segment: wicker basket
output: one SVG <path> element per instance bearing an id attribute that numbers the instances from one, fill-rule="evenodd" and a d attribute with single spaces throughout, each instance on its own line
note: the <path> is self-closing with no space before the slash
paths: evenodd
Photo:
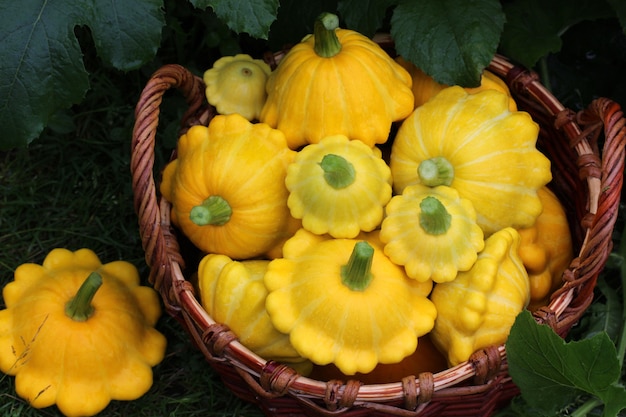
<path id="1" fill-rule="evenodd" d="M 150 268 L 150 283 L 160 292 L 167 312 L 178 319 L 229 389 L 243 400 L 257 404 L 267 416 L 489 416 L 519 392 L 507 373 L 505 346 L 493 346 L 476 352 L 467 362 L 435 374 L 428 372 L 407 376 L 394 383 L 368 385 L 356 380 L 319 381 L 298 375 L 292 368 L 257 356 L 243 346 L 226 326 L 216 322 L 204 311 L 197 298 L 190 280 L 197 267 L 197 256 L 170 222 L 170 203 L 159 196 L 154 166 L 155 139 L 161 103 L 165 92 L 174 87 L 187 99 L 188 108 L 182 119 L 182 132 L 196 124 L 207 124 L 215 112 L 206 102 L 203 80 L 179 65 L 166 65 L 155 72 L 145 87 L 136 107 L 136 123 L 133 131 L 131 168 L 134 199 L 146 261 Z M 536 320 L 549 325 L 562 337 L 575 324 L 592 301 L 596 280 L 612 248 L 612 234 L 617 215 L 623 178 L 625 135 L 625 121 L 619 105 L 605 98 L 596 99 L 586 110 L 576 113 L 567 109 L 541 85 L 536 74 L 513 64 L 503 57 L 496 56 L 488 68 L 507 83 L 520 109 L 528 112 L 541 127 L 538 147 L 552 160 L 553 178 L 550 186 L 567 210 L 577 256 L 563 275 L 563 286 L 553 294 L 550 304 L 534 313 Z"/>

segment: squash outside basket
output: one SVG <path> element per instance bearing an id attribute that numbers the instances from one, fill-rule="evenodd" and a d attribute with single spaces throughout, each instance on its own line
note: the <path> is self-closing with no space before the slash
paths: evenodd
<path id="1" fill-rule="evenodd" d="M 298 375 L 292 368 L 257 356 L 238 342 L 236 336 L 224 325 L 215 322 L 203 309 L 195 295 L 191 280 L 196 261 L 185 246 L 188 242 L 170 223 L 170 203 L 158 195 L 154 171 L 156 130 L 158 126 L 159 108 L 166 91 L 174 87 L 187 99 L 188 108 L 182 119 L 182 132 L 196 124 L 206 124 L 216 113 L 205 101 L 203 80 L 180 65 L 166 65 L 155 72 L 143 90 L 136 107 L 132 142 L 131 169 L 134 199 L 146 261 L 150 268 L 150 282 L 160 292 L 167 311 L 181 322 L 193 341 L 232 392 L 244 400 L 256 404 L 269 416 L 391 416 L 489 416 L 519 392 L 507 373 L 505 346 L 493 346 L 478 351 L 465 363 L 438 373 L 425 372 L 418 375 L 408 375 L 399 382 L 367 386 L 358 380 L 338 381 L 318 381 Z M 612 249 L 612 234 L 617 215 L 623 181 L 625 134 L 624 117 L 618 104 L 605 98 L 596 99 L 583 111 L 576 113 L 566 108 L 539 82 L 536 74 L 513 64 L 501 56 L 495 56 L 488 68 L 506 82 L 520 109 L 528 112 L 541 127 L 537 146 L 552 160 L 553 180 L 549 185 L 568 212 L 576 256 L 563 275 L 563 284 L 552 296 L 549 305 L 534 312 L 536 321 L 550 325 L 563 338 L 592 302 L 595 283 Z M 281 54 L 271 54 L 269 61 L 279 59 Z M 378 43 L 390 42 L 383 36 Z"/>

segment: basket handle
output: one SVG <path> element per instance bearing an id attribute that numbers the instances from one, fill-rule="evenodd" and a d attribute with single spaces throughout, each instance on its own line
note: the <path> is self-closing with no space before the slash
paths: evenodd
<path id="1" fill-rule="evenodd" d="M 564 133 L 574 154 L 563 157 L 559 163 L 570 164 L 564 171 L 570 171 L 579 178 L 567 178 L 567 182 L 586 181 L 588 190 L 587 201 L 581 201 L 582 206 L 577 208 L 581 212 L 582 240 L 578 255 L 563 276 L 565 283 L 552 295 L 550 305 L 536 315 L 539 321 L 551 323 L 558 334 L 566 334 L 574 323 L 580 318 L 593 299 L 593 291 L 597 279 L 612 249 L 612 231 L 617 217 L 623 181 L 626 135 L 624 116 L 619 104 L 607 98 L 599 98 L 592 101 L 587 108 L 576 113 L 564 107 L 539 81 L 539 77 L 535 72 L 513 64 L 504 57 L 496 54 L 489 68 L 505 80 L 511 88 L 526 105 L 535 108 L 532 115 L 542 117 L 544 124 Z M 603 148 L 600 153 L 598 141 L 601 133 L 605 134 Z"/>
<path id="2" fill-rule="evenodd" d="M 193 125 L 205 123 L 212 117 L 212 110 L 205 102 L 205 86 L 202 79 L 196 76 L 181 65 L 170 64 L 162 67 L 153 74 L 142 91 L 135 109 L 135 121 L 132 137 L 130 166 L 134 196 L 134 207 L 138 217 L 140 234 L 147 264 L 150 268 L 149 280 L 156 290 L 167 289 L 170 285 L 164 285 L 163 279 L 171 279 L 172 262 L 184 265 L 183 260 L 178 249 L 178 244 L 169 227 L 163 227 L 169 224 L 169 207 L 164 207 L 157 197 L 153 171 L 155 159 L 155 143 L 161 103 L 164 95 L 169 89 L 174 88 L 180 91 L 186 99 L 188 107 L 181 121 L 181 134 Z"/>
<path id="3" fill-rule="evenodd" d="M 579 255 L 580 262 L 574 261 L 573 268 L 568 269 L 564 275 L 565 284 L 552 295 L 553 300 L 561 298 L 571 291 L 575 291 L 575 297 L 567 306 L 559 317 L 557 333 L 565 333 L 578 321 L 593 299 L 593 291 L 599 274 L 603 268 L 612 250 L 612 233 L 617 217 L 621 196 L 626 153 L 626 123 L 623 112 L 619 104 L 607 98 L 597 98 L 587 108 L 577 113 L 570 112 L 567 116 L 583 128 L 577 137 L 571 138 L 572 144 L 585 137 L 593 148 L 597 150 L 600 133 L 604 132 L 604 139 L 599 174 L 600 185 L 596 208 L 591 206 L 587 234 Z M 581 179 L 589 172 L 581 165 Z"/>

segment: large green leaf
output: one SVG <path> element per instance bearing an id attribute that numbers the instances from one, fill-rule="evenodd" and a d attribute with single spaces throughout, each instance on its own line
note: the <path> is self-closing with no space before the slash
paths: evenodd
<path id="1" fill-rule="evenodd" d="M 89 86 L 88 75 L 83 64 L 81 49 L 74 32 L 75 27 L 85 25 L 91 28 L 95 45 L 104 62 L 122 70 L 134 69 L 153 57 L 158 47 L 163 23 L 162 0 L 90 0 L 77 1 L 67 0 L 25 0 L 20 2 L 8 1 L 0 2 L 0 43 L 2 47 L 0 55 L 0 124 L 3 129 L 0 145 L 2 150 L 25 146 L 38 136 L 54 114 L 70 105 L 81 101 Z"/>
<path id="2" fill-rule="evenodd" d="M 237 33 L 246 33 L 256 38 L 267 39 L 270 27 L 272 23 L 276 18 L 278 12 L 279 0 L 191 0 L 191 3 L 196 7 L 203 9 L 211 7 L 219 18 L 228 25 L 230 29 Z"/>
<path id="3" fill-rule="evenodd" d="M 415 64 L 428 74 L 434 77 L 438 82 L 451 85 L 456 84 L 468 87 L 479 86 L 481 72 L 491 61 L 496 51 L 504 22 L 504 16 L 499 0 L 473 0 L 469 1 L 447 0 L 428 0 L 424 1 L 403 1 L 395 8 L 391 21 L 391 33 L 394 39 L 398 53 Z"/>
<path id="4" fill-rule="evenodd" d="M 552 0 L 548 2 L 541 0 L 513 0 L 504 3 L 504 9 L 507 19 L 501 39 L 501 52 L 530 68 L 534 67 L 538 60 L 545 55 L 559 51 L 562 45 L 561 35 L 572 25 L 582 21 L 614 16 L 614 12 L 604 0 Z"/>
<path id="5" fill-rule="evenodd" d="M 3 128 L 3 134 L 0 138 L 0 149 L 7 149 L 25 145 L 38 136 L 54 113 L 59 109 L 81 100 L 88 86 L 87 74 L 82 63 L 80 48 L 73 33 L 73 25 L 68 25 L 65 19 L 69 15 L 76 15 L 77 11 L 70 4 L 63 2 L 55 2 L 53 6 L 41 1 L 27 0 L 21 3 L 8 1 L 0 3 L 0 42 L 3 46 L 0 61 L 0 124 Z M 49 39 L 53 33 L 56 40 Z"/>
<path id="6" fill-rule="evenodd" d="M 163 12 L 163 0 L 135 0 L 131 1 L 117 0 L 108 1 L 102 0 L 85 1 L 85 8 L 93 10 L 93 15 L 86 23 L 91 29 L 99 56 L 106 62 L 118 69 L 125 71 L 136 69 L 150 60 L 154 57 L 160 44 L 162 27 L 165 23 Z"/>
<path id="7" fill-rule="evenodd" d="M 510 375 L 528 403 L 548 413 L 552 413 L 568 403 L 578 394 L 584 392 L 599 397 L 609 410 L 618 411 L 626 406 L 626 392 L 622 386 L 617 385 L 620 375 L 620 364 L 618 360 L 615 346 L 605 333 L 599 333 L 588 339 L 567 343 L 546 325 L 538 325 L 529 312 L 523 312 L 516 319 L 506 344 Z"/>

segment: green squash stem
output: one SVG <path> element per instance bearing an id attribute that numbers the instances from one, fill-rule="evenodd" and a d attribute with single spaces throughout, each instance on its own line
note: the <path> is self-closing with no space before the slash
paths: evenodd
<path id="1" fill-rule="evenodd" d="M 190 220 L 195 224 L 199 226 L 211 225 L 218 226 L 224 225 L 229 221 L 232 214 L 232 209 L 226 200 L 219 196 L 210 196 L 199 205 L 192 208 L 190 212 Z"/>
<path id="2" fill-rule="evenodd" d="M 443 185 L 451 186 L 454 176 L 454 168 L 450 162 L 444 157 L 434 157 L 429 159 L 428 159 L 421 162 L 418 167 L 418 175 L 422 184 L 432 187 Z"/>
<path id="3" fill-rule="evenodd" d="M 451 216 L 445 207 L 436 197 L 428 196 L 421 201 L 420 206 L 421 211 L 419 217 L 420 225 L 426 233 L 433 235 L 438 235 L 445 234 L 451 226 Z"/>
<path id="4" fill-rule="evenodd" d="M 369 285 L 373 277 L 371 271 L 371 267 L 374 253 L 374 249 L 367 241 L 361 241 L 356 243 L 347 264 L 341 267 L 341 273 L 342 283 L 348 287 L 351 291 L 364 291 Z"/>
<path id="5" fill-rule="evenodd" d="M 338 27 L 339 23 L 338 17 L 331 13 L 323 13 L 315 20 L 314 27 L 314 37 L 315 41 L 314 46 L 314 50 L 318 56 L 328 58 L 337 55 L 341 50 L 342 46 L 335 32 Z"/>
<path id="6" fill-rule="evenodd" d="M 324 172 L 324 177 L 327 183 L 332 187 L 336 189 L 341 189 L 346 187 L 353 183 L 355 180 L 356 175 L 354 167 L 351 163 L 341 156 L 333 154 L 326 154 L 320 163 L 321 168 Z"/>
<path id="7" fill-rule="evenodd" d="M 83 322 L 89 319 L 93 315 L 94 309 L 91 303 L 97 291 L 102 285 L 102 276 L 96 272 L 92 272 L 84 281 L 74 297 L 65 305 L 65 314 L 70 318 L 75 321 Z"/>

